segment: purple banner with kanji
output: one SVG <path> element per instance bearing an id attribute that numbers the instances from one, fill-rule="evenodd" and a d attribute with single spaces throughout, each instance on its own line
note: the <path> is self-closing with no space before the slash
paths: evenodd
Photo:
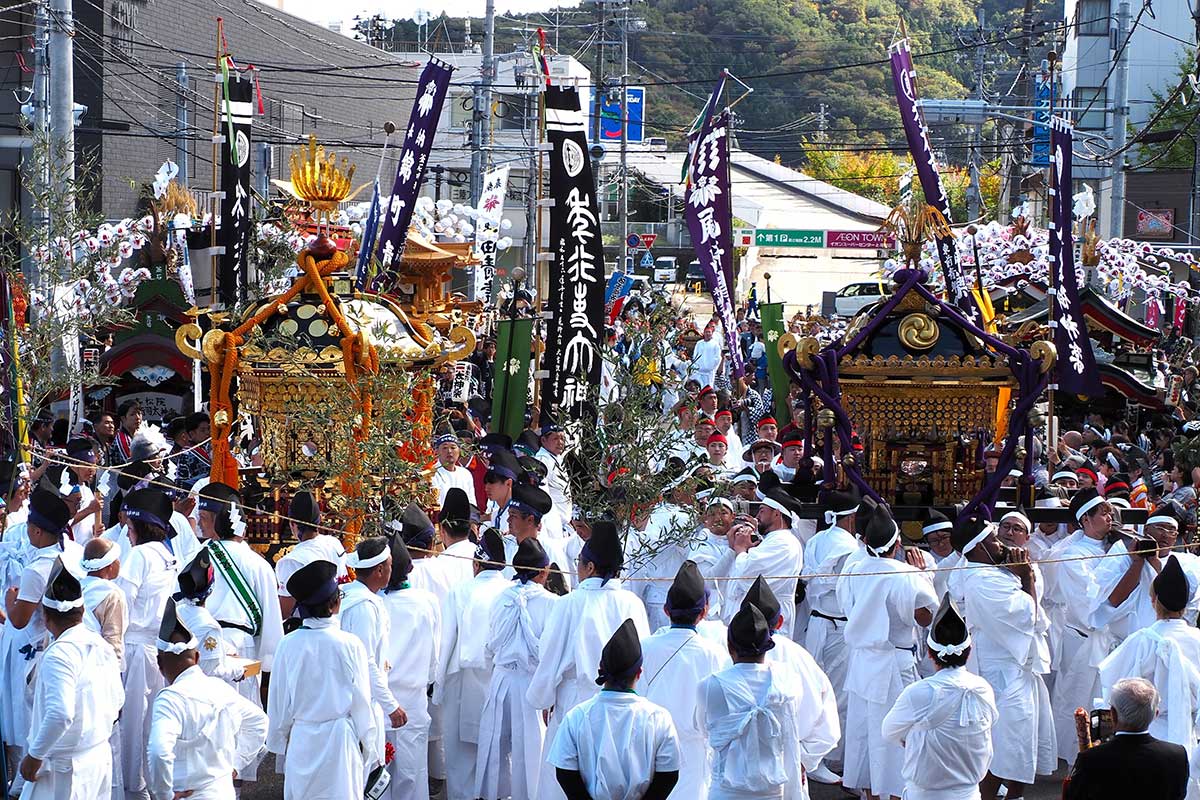
<path id="1" fill-rule="evenodd" d="M 1050 157 L 1055 180 L 1051 205 L 1051 227 L 1049 233 L 1050 266 L 1055 272 L 1051 299 L 1057 303 L 1057 313 L 1051 316 L 1057 359 L 1058 388 L 1071 394 L 1098 397 L 1103 392 L 1098 375 L 1093 351 L 1083 315 L 1075 266 L 1072 226 L 1073 218 L 1073 128 L 1065 119 L 1056 117 L 1051 120 L 1050 143 Z"/>
<path id="2" fill-rule="evenodd" d="M 919 100 L 915 84 L 916 74 L 907 40 L 902 40 L 891 47 L 890 57 L 893 80 L 900 115 L 910 153 L 927 203 L 940 212 L 948 224 L 952 222 L 949 200 L 939 175 L 935 158 L 918 104 Z M 971 283 L 967 278 L 959 261 L 954 236 L 937 237 L 936 247 L 945 278 L 948 297 L 955 306 L 977 324 L 982 320 L 971 291 Z"/>
<path id="3" fill-rule="evenodd" d="M 378 238 L 377 255 L 377 271 L 370 283 L 372 290 L 383 291 L 390 286 L 404 250 L 415 204 L 425 177 L 427 162 L 454 67 L 432 58 L 422 71 L 400 154 L 400 159 L 389 202 L 383 210 L 383 226 Z M 359 281 L 365 283 L 366 269 L 359 275 Z"/>
<path id="4" fill-rule="evenodd" d="M 715 315 L 722 325 L 728 356 L 735 379 L 744 375 L 732 294 L 733 273 L 732 258 L 732 216 L 729 171 L 729 113 L 727 109 L 719 115 L 706 117 L 698 132 L 693 134 L 689 143 L 690 154 L 685 216 L 693 246 L 706 278 L 713 300 Z M 715 104 L 711 98 L 706 111 L 710 111 Z"/>

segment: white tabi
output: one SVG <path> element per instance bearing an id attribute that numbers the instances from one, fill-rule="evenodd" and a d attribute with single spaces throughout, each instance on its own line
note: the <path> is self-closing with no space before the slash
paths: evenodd
<path id="1" fill-rule="evenodd" d="M 537 666 L 539 641 L 552 610 L 559 597 L 538 584 L 531 582 L 510 584 L 500 595 L 492 609 L 486 648 L 493 665 L 493 670 L 481 714 L 476 769 L 476 787 L 474 796 L 493 800 L 504 797 L 536 798 L 545 728 L 540 713 L 526 702 L 526 693 Z"/>
<path id="2" fill-rule="evenodd" d="M 225 642 L 219 625 L 205 606 L 196 604 L 194 600 L 183 598 L 176 601 L 176 614 L 179 621 L 191 632 L 198 642 L 199 668 L 204 674 L 218 679 L 232 686 L 244 678 L 244 670 L 228 657 L 232 654 Z"/>
<path id="3" fill-rule="evenodd" d="M 544 754 L 548 755 L 564 716 L 573 708 L 600 692 L 595 680 L 604 645 L 626 619 L 633 619 L 640 638 L 650 635 L 644 605 L 636 595 L 623 588 L 621 580 L 592 577 L 580 582 L 574 590 L 555 603 L 539 643 L 539 662 L 526 695 L 527 702 L 536 710 L 554 708 L 546 733 Z M 545 757 L 539 784 L 539 799 L 544 800 L 563 800 L 565 796 L 557 782 L 554 768 Z"/>
<path id="4" fill-rule="evenodd" d="M 277 582 L 277 592 L 280 597 L 291 597 L 286 588 L 287 582 L 296 571 L 314 561 L 323 560 L 333 563 L 338 566 L 337 575 L 339 579 L 347 574 L 345 563 L 345 551 L 343 545 L 336 537 L 325 534 L 316 534 L 310 538 L 299 542 L 294 546 L 275 563 L 275 571 Z"/>
<path id="5" fill-rule="evenodd" d="M 233 775 L 235 770 L 239 775 L 248 767 L 261 759 L 267 735 L 268 718 L 258 706 L 245 699 L 228 683 L 208 675 L 197 665 L 187 669 L 160 691 L 154 701 L 148 749 L 148 782 L 152 798 L 172 798 L 178 793 L 187 793 L 188 800 L 235 800 Z"/>
<path id="6" fill-rule="evenodd" d="M 1111 637 L 1106 630 L 1094 628 L 1090 622 L 1091 604 L 1099 592 L 1094 575 L 1105 551 L 1105 541 L 1088 538 L 1081 530 L 1077 530 L 1052 550 L 1051 558 L 1055 559 L 1052 602 L 1062 609 L 1062 626 L 1060 631 L 1061 657 L 1055 677 L 1052 705 L 1059 758 L 1073 765 L 1078 750 L 1074 711 L 1079 707 L 1091 711 L 1094 699 L 1102 695 L 1097 665 L 1109 653 Z"/>
<path id="7" fill-rule="evenodd" d="M 978 785 L 987 772 L 992 759 L 992 728 L 998 714 L 993 691 L 989 683 L 964 667 L 943 669 L 905 688 L 883 720 L 883 736 L 904 749 L 904 800 L 980 800 Z"/>
<path id="8" fill-rule="evenodd" d="M 472 580 L 452 588 L 444 610 L 438 677 L 433 698 L 441 709 L 443 717 L 443 743 L 447 767 L 446 800 L 473 800 L 476 787 L 476 768 L 481 714 L 491 678 L 492 667 L 486 648 L 492 612 L 502 592 L 511 585 L 500 570 L 487 569 L 474 576 Z"/>
<path id="9" fill-rule="evenodd" d="M 432 485 L 437 493 L 437 504 L 439 508 L 444 504 L 446 495 L 451 488 L 460 488 L 465 492 L 468 498 L 473 498 L 475 494 L 474 474 L 465 467 L 457 464 L 453 470 L 447 469 L 444 465 L 439 464 L 432 478 Z"/>
<path id="10" fill-rule="evenodd" d="M 540 486 L 551 498 L 553 505 L 551 515 L 557 516 L 560 524 L 572 519 L 574 508 L 569 477 L 561 461 L 561 456 L 556 456 L 542 446 L 535 454 L 535 458 L 545 466 L 547 470 L 546 478 L 542 481 Z M 559 525 L 547 526 L 557 532 Z"/>
<path id="11" fill-rule="evenodd" d="M 644 531 L 631 527 L 626 545 L 627 587 L 642 599 L 645 606 L 648 623 L 652 631 L 671 624 L 663 608 L 672 582 L 687 556 L 687 531 L 691 530 L 688 519 L 679 507 L 669 503 L 661 503 L 652 510 Z"/>
<path id="12" fill-rule="evenodd" d="M 1200 796 L 1200 774 L 1197 742 L 1200 731 L 1200 631 L 1182 619 L 1156 620 L 1151 626 L 1135 631 L 1101 663 L 1099 669 L 1101 681 L 1107 700 L 1113 684 L 1124 678 L 1144 678 L 1152 682 L 1159 691 L 1160 701 L 1159 711 L 1149 728 L 1150 734 L 1156 738 L 1183 746 L 1188 752 L 1191 769 L 1187 798 L 1193 800 Z"/>
<path id="13" fill-rule="evenodd" d="M 993 755 L 989 770 L 997 778 L 1032 785 L 1037 774 L 1052 774 L 1057 767 L 1057 746 L 1049 697 L 1042 675 L 1049 671 L 1048 620 L 1038 601 L 1022 590 L 1020 579 L 1006 568 L 976 565 L 974 569 L 964 571 L 963 587 L 965 595 L 963 614 L 973 641 L 971 658 L 977 672 L 991 685 L 999 715 L 992 730 Z M 1035 586 L 1040 587 L 1040 577 L 1035 564 Z"/>
<path id="14" fill-rule="evenodd" d="M 707 730 L 698 724 L 697 707 L 699 685 L 709 676 L 732 665 L 726 648 L 720 647 L 688 626 L 661 628 L 652 636 L 642 641 L 642 676 L 637 686 L 638 693 L 650 701 L 667 709 L 671 716 L 679 742 L 680 758 L 680 778 L 671 795 L 680 798 L 707 798 L 711 773 L 711 755 L 707 742 Z"/>
<path id="15" fill-rule="evenodd" d="M 729 550 L 716 567 L 717 575 L 731 578 L 726 584 L 722 608 L 723 621 L 728 625 L 741 606 L 742 601 L 757 577 L 762 575 L 779 601 L 784 622 L 781 629 L 775 633 L 790 638 L 796 621 L 795 597 L 798 577 L 801 571 L 803 560 L 800 544 L 788 528 L 767 533 L 758 545 L 741 554 Z"/>
<path id="16" fill-rule="evenodd" d="M 837 596 L 848 619 L 844 634 L 849 653 L 846 686 L 848 697 L 843 783 L 846 788 L 865 789 L 878 796 L 901 795 L 903 791 L 903 750 L 882 736 L 882 721 L 904 687 L 918 680 L 915 658 L 914 613 L 919 608 L 935 609 L 937 604 L 931 580 L 909 564 L 895 559 L 866 556 L 847 566 L 837 588 Z"/>
<path id="17" fill-rule="evenodd" d="M 605 690 L 581 703 L 566 713 L 554 738 L 550 741 L 546 760 L 552 774 L 556 768 L 581 772 L 592 800 L 638 800 L 642 798 L 655 773 L 680 770 L 680 760 L 678 742 L 669 713 L 661 707 L 632 692 Z M 547 797 L 544 783 L 540 797 Z"/>
<path id="18" fill-rule="evenodd" d="M 166 604 L 176 587 L 178 565 L 174 557 L 161 541 L 142 543 L 132 548 L 127 559 L 123 562 L 116 583 L 124 593 L 129 613 L 129 622 L 125 637 L 124 680 L 125 699 L 120 719 L 120 736 L 122 744 L 122 775 L 127 792 L 144 792 L 146 784 L 144 769 L 150 722 L 150 705 L 154 696 L 163 686 L 163 678 L 157 666 L 156 639 Z"/>
<path id="19" fill-rule="evenodd" d="M 40 660 L 33 690 L 32 726 L 29 732 L 27 753 L 43 762 L 35 782 L 25 784 L 20 796 L 24 800 L 107 800 L 111 793 L 112 757 L 109 741 L 124 699 L 117 660 L 108 643 L 82 625 L 75 625 L 49 644 Z"/>
<path id="20" fill-rule="evenodd" d="M 29 560 L 21 572 L 17 584 L 18 590 L 17 599 L 33 604 L 33 613 L 24 628 L 17 630 L 8 619 L 4 623 L 0 640 L 4 682 L 0 696 L 0 727 L 5 745 L 24 748 L 30 728 L 32 701 L 31 675 L 47 643 L 48 634 L 45 625 L 41 601 L 56 558 L 62 555 L 65 564 L 72 555 L 78 556 L 82 551 L 76 543 L 63 537 L 64 550 L 55 545 L 37 549 L 26 549 L 26 556 Z"/>
<path id="21" fill-rule="evenodd" d="M 840 527 L 834 525 L 816 534 L 805 547 L 802 575 L 806 585 L 806 597 L 811 608 L 804 645 L 833 685 L 837 701 L 837 711 L 840 724 L 844 731 L 846 721 L 847 697 L 844 689 L 848 663 L 848 656 L 844 636 L 846 618 L 836 594 L 837 580 L 848 557 L 863 549 L 861 542 L 852 534 Z M 834 762 L 842 762 L 843 748 L 840 740 L 828 757 Z M 815 575 L 826 577 L 808 577 Z"/>
<path id="22" fill-rule="evenodd" d="M 708 732 L 708 741 L 714 755 L 709 800 L 748 800 L 752 798 L 808 797 L 806 771 L 814 769 L 833 746 L 838 732 L 830 732 L 821 719 L 822 715 L 800 676 L 781 664 L 739 663 L 718 672 L 701 682 L 698 692 L 697 725 Z"/>
<path id="23" fill-rule="evenodd" d="M 213 590 L 205 606 L 221 626 L 225 642 L 237 657 L 261 661 L 263 672 L 271 672 L 275 651 L 283 635 L 281 615 L 278 610 L 278 585 L 275 571 L 267 560 L 257 553 L 245 541 L 230 540 L 211 540 L 206 544 L 212 557 L 214 572 Z M 261 707 L 260 674 L 239 681 L 236 687 L 241 695 Z M 236 569 L 230 575 L 223 569 L 220 551 L 227 555 Z M 239 776 L 245 780 L 256 781 L 256 766 Z"/>
<path id="24" fill-rule="evenodd" d="M 390 637 L 390 616 L 384 608 L 382 597 L 373 593 L 362 583 L 357 580 L 344 585 L 339 617 L 342 630 L 357 637 L 363 644 L 368 656 L 368 670 L 371 686 L 371 697 L 376 709 L 378 732 L 377 749 L 383 751 L 385 734 L 391 727 L 387 716 L 400 705 L 390 690 L 388 676 L 391 667 L 386 655 L 386 644 Z"/>
<path id="25" fill-rule="evenodd" d="M 375 751 L 376 721 L 371 701 L 367 653 L 359 639 L 339 629 L 337 618 L 311 618 L 280 642 L 268 695 L 268 750 L 285 756 L 284 777 L 284 800 L 345 800 L 362 797 L 367 770 L 383 762 L 383 754 Z"/>
<path id="26" fill-rule="evenodd" d="M 436 679 L 441 633 L 441 604 L 430 591 L 410 586 L 402 589 L 385 591 L 383 597 L 384 607 L 389 617 L 391 636 L 384 643 L 386 660 L 393 666 L 388 675 L 388 684 L 398 703 L 406 711 L 407 723 L 400 728 L 388 728 L 385 732 L 387 742 L 393 745 L 396 754 L 388 767 L 392 777 L 387 796 L 391 800 L 429 800 L 428 743 L 431 721 L 428 703 L 428 689 Z"/>

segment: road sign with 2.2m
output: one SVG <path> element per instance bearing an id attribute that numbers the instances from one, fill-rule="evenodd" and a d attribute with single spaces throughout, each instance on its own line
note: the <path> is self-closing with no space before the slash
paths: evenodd
<path id="1" fill-rule="evenodd" d="M 761 229 L 756 229 L 754 245 L 760 247 L 795 247 L 818 248 L 824 247 L 824 230 Z"/>

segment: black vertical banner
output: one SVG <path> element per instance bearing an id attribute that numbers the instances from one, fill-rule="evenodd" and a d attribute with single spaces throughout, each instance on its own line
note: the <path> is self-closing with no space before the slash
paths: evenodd
<path id="1" fill-rule="evenodd" d="M 253 89 L 252 81 L 231 73 L 227 85 L 227 94 L 221 102 L 221 130 L 225 140 L 222 146 L 221 181 L 221 213 L 220 244 L 224 249 L 218 270 L 219 301 L 227 307 L 235 304 L 247 281 L 247 256 L 250 244 L 251 222 L 250 184 L 251 130 Z"/>
<path id="2" fill-rule="evenodd" d="M 577 435 L 595 424 L 597 409 L 589 399 L 589 387 L 599 386 L 604 315 L 605 268 L 595 183 L 587 150 L 586 119 L 582 112 L 577 89 L 548 86 L 545 96 L 545 134 L 550 146 L 549 192 L 553 202 L 550 212 L 550 245 L 553 255 L 549 284 L 547 338 L 543 364 L 548 373 L 541 390 L 543 419 L 554 419 Z"/>

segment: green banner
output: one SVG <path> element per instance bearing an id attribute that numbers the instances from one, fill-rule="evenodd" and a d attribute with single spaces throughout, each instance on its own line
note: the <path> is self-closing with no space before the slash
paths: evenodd
<path id="1" fill-rule="evenodd" d="M 530 382 L 530 365 L 532 345 L 533 319 L 510 319 L 497 322 L 497 348 L 494 372 L 493 402 L 490 432 L 507 434 L 515 440 L 519 437 L 524 427 L 524 419 Z"/>
<path id="2" fill-rule="evenodd" d="M 784 307 L 782 303 L 759 304 L 760 316 L 766 351 L 769 383 L 772 389 L 774 405 L 774 416 L 781 429 L 789 423 L 791 417 L 788 400 L 789 390 L 789 381 L 778 350 L 778 340 L 785 332 L 783 320 Z"/>
<path id="3" fill-rule="evenodd" d="M 762 247 L 786 247 L 821 248 L 825 246 L 825 236 L 823 230 L 767 229 L 755 229 L 755 246 Z"/>

